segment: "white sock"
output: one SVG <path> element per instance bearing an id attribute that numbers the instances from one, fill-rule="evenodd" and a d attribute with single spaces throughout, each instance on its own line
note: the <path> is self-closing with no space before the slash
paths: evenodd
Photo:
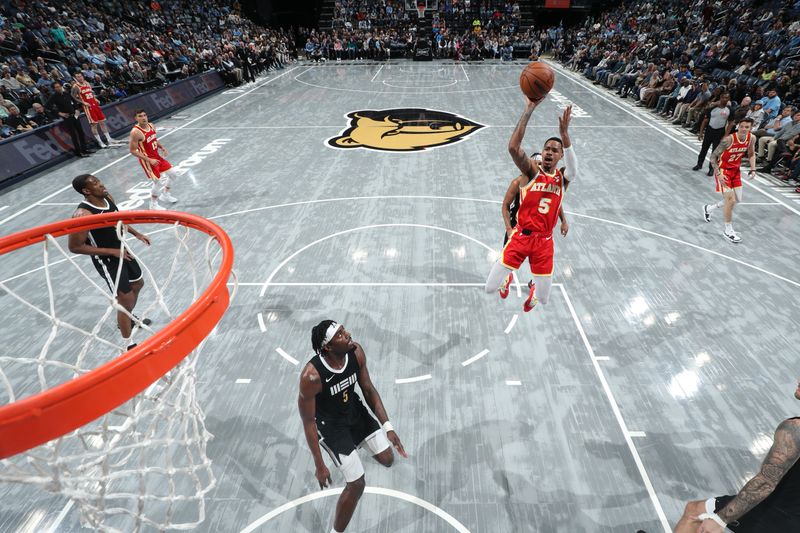
<path id="1" fill-rule="evenodd" d="M 707 206 L 707 210 L 710 211 L 721 207 L 721 202 L 719 202 L 715 204 L 708 204 Z"/>
<path id="2" fill-rule="evenodd" d="M 343 533 L 341 532 L 337 532 L 339 531 L 335 530 L 335 528 L 332 528 L 331 531 L 331 533 Z"/>
<path id="3" fill-rule="evenodd" d="M 114 141 L 110 136 L 108 131 L 105 131 L 104 133 L 107 140 L 109 144 L 113 144 L 114 142 Z"/>
<path id="4" fill-rule="evenodd" d="M 733 233 L 734 231 L 732 225 L 732 223 L 725 223 L 725 232 L 728 233 Z"/>
<path id="5" fill-rule="evenodd" d="M 131 343 L 131 337 L 125 338 L 123 336 L 123 346 L 127 348 Z"/>
<path id="6" fill-rule="evenodd" d="M 100 147 L 104 147 L 106 146 L 101 139 L 99 135 L 100 134 L 95 134 L 94 136 L 98 143 Z"/>

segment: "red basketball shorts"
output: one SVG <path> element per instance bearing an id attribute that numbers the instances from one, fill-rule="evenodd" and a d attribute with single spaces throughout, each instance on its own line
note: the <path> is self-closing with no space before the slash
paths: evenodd
<path id="1" fill-rule="evenodd" d="M 161 173 L 170 170 L 172 167 L 168 161 L 159 156 L 151 158 L 158 161 L 155 165 L 151 164 L 149 160 L 151 157 L 149 155 L 147 160 L 145 160 L 140 158 L 139 161 L 145 171 L 146 174 L 149 179 L 160 179 Z"/>
<path id="2" fill-rule="evenodd" d="M 527 257 L 533 275 L 546 276 L 552 275 L 554 260 L 554 247 L 552 234 L 536 233 L 525 235 L 516 227 L 509 240 L 503 249 L 500 261 L 507 267 L 515 270 L 519 268 Z"/>
<path id="3" fill-rule="evenodd" d="M 99 103 L 93 103 L 88 105 L 84 104 L 84 108 L 87 118 L 90 123 L 96 123 L 101 121 L 106 120 L 106 118 L 101 108 L 100 107 Z"/>
<path id="4" fill-rule="evenodd" d="M 716 191 L 720 193 L 742 187 L 740 168 L 730 169 L 720 168 L 719 174 L 715 174 L 716 184 Z"/>

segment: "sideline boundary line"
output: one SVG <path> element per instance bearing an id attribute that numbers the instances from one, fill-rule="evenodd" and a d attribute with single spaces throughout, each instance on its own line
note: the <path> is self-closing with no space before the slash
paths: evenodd
<path id="1" fill-rule="evenodd" d="M 564 284 L 552 284 L 557 285 L 562 294 L 585 347 L 589 355 L 598 378 L 600 382 L 631 454 L 665 533 L 671 533 L 671 528 L 659 499 L 650 480 L 637 449 L 632 440 L 632 434 L 623 418 L 618 404 L 612 392 L 604 373 L 597 360 L 595 354 L 569 296 Z"/>
<path id="2" fill-rule="evenodd" d="M 697 148 L 686 144 L 683 140 L 676 137 L 670 132 L 662 127 L 660 124 L 649 122 L 641 115 L 627 108 L 603 92 L 590 85 L 585 83 L 559 64 L 550 60 L 545 61 L 552 67 L 558 69 L 564 78 L 592 92 L 596 95 L 665 136 L 681 146 L 686 148 L 698 156 L 701 151 Z M 800 216 L 800 211 L 764 190 L 752 181 L 743 180 L 742 183 L 752 187 L 763 195 L 780 204 L 790 211 Z"/>

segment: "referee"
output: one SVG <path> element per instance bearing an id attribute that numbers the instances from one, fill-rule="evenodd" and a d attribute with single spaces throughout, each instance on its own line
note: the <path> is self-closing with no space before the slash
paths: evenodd
<path id="1" fill-rule="evenodd" d="M 88 150 L 74 102 L 70 94 L 65 91 L 61 82 L 55 81 L 52 85 L 54 92 L 47 102 L 46 106 L 50 111 L 58 114 L 63 120 L 63 124 L 72 139 L 75 155 L 79 157 L 89 157 L 90 150 Z"/>
<path id="2" fill-rule="evenodd" d="M 730 106 L 730 95 L 727 93 L 722 93 L 719 98 L 717 105 L 707 110 L 704 115 L 703 121 L 699 130 L 699 137 L 702 141 L 702 146 L 698 157 L 697 164 L 692 169 L 696 171 L 701 169 L 706 158 L 710 146 L 712 150 L 715 150 L 725 135 L 727 124 L 731 113 Z M 708 177 L 713 175 L 713 169 L 709 161 Z"/>

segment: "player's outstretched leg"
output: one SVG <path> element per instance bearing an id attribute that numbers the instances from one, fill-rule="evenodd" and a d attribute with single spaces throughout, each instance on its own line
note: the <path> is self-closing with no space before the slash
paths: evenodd
<path id="1" fill-rule="evenodd" d="M 503 283 L 510 274 L 514 272 L 499 261 L 494 263 L 494 264 L 489 274 L 485 284 L 485 290 L 488 295 L 499 290 Z"/>
<path id="2" fill-rule="evenodd" d="M 151 179 L 151 194 L 149 208 L 151 210 L 165 210 L 165 208 L 159 205 L 158 201 L 161 193 L 162 185 L 160 179 Z"/>
<path id="3" fill-rule="evenodd" d="M 109 147 L 116 147 L 121 145 L 121 143 L 111 138 L 107 124 L 106 119 L 99 122 L 100 128 L 104 135 L 106 139 L 107 143 Z"/>
<path id="4" fill-rule="evenodd" d="M 527 312 L 531 311 L 539 302 L 545 305 L 549 302 L 549 297 L 552 285 L 552 275 L 544 276 L 534 275 L 534 279 L 528 283 L 529 290 L 529 294 L 523 306 L 523 310 Z"/>
<path id="5" fill-rule="evenodd" d="M 90 127 L 92 134 L 96 140 L 97 143 L 100 148 L 106 148 L 109 146 L 103 142 L 99 135 L 98 131 L 98 127 L 97 123 L 93 122 L 90 122 Z"/>
<path id="6" fill-rule="evenodd" d="M 126 345 L 130 344 L 130 340 L 132 332 L 132 323 L 128 314 L 121 310 L 118 310 L 117 315 L 118 328 L 119 328 Z M 117 298 L 117 302 L 130 313 L 132 312 L 136 302 L 137 296 L 133 289 L 129 291 L 124 293 L 118 291 Z"/>
<path id="7" fill-rule="evenodd" d="M 392 448 L 387 448 L 381 452 L 374 455 L 373 454 L 373 458 L 382 465 L 388 468 L 392 466 L 394 461 L 394 454 Z"/>
<path id="8" fill-rule="evenodd" d="M 536 292 L 536 285 L 532 280 L 528 282 L 528 287 L 529 293 L 527 298 L 523 304 L 523 308 L 524 312 L 529 312 L 536 306 L 539 301 L 535 294 Z"/>
<path id="9" fill-rule="evenodd" d="M 334 528 L 332 533 L 340 533 L 344 532 L 350 521 L 357 505 L 365 489 L 365 479 L 363 475 L 355 481 L 347 483 L 337 502 L 334 521 Z"/>
<path id="10" fill-rule="evenodd" d="M 723 207 L 723 202 L 721 201 L 714 204 L 705 204 L 703 207 L 703 217 L 706 222 L 711 222 L 711 212 L 716 209 Z"/>
<path id="11" fill-rule="evenodd" d="M 739 195 L 740 189 L 736 190 L 726 190 L 724 193 L 723 219 L 725 224 L 724 236 L 729 242 L 736 243 L 742 242 L 739 236 L 734 230 L 732 224 L 732 217 L 735 204 L 739 201 Z"/>
<path id="12" fill-rule="evenodd" d="M 163 200 L 170 203 L 174 203 L 179 200 L 170 193 L 170 188 L 172 180 L 171 174 L 165 172 L 161 172 L 162 191 L 160 197 Z"/>
<path id="13" fill-rule="evenodd" d="M 502 299 L 507 298 L 510 290 L 510 285 L 513 281 L 514 274 L 511 271 L 506 277 L 503 282 L 499 289 L 499 293 Z"/>

